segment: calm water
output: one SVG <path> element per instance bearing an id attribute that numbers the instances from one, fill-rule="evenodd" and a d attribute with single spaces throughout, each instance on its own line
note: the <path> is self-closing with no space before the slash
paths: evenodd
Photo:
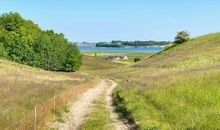
<path id="1" fill-rule="evenodd" d="M 79 46 L 80 50 L 83 52 L 159 52 L 163 50 L 164 48 L 155 47 L 149 48 L 117 48 L 101 47 L 85 46 Z"/>

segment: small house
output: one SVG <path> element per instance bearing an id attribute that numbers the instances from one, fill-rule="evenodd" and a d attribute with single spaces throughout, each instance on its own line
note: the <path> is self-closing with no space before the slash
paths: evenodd
<path id="1" fill-rule="evenodd" d="M 110 61 L 119 61 L 128 60 L 128 57 L 126 56 L 108 56 L 104 57 L 105 60 Z"/>

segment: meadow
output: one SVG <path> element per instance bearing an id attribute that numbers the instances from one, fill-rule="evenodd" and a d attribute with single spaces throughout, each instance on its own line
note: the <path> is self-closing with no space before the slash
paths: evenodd
<path id="1" fill-rule="evenodd" d="M 117 65 L 117 66 L 114 67 L 119 67 L 118 65 L 123 64 L 126 65 L 132 64 L 134 63 L 134 59 L 137 58 L 143 59 L 149 57 L 155 53 L 144 53 L 124 52 L 125 53 L 118 52 L 83 52 L 83 54 L 85 57 L 86 59 L 86 56 L 92 57 L 98 59 L 103 61 L 101 62 L 108 63 L 109 65 L 114 63 L 109 62 L 111 63 L 105 61 L 105 60 L 102 59 L 106 56 L 127 56 L 128 58 L 128 60 L 124 61 L 113 61 L 116 63 L 120 63 L 115 65 Z M 87 61 L 87 60 L 88 59 L 84 60 L 84 63 L 88 62 Z"/>
<path id="2" fill-rule="evenodd" d="M 105 76 L 112 78 L 119 83 L 119 87 L 115 89 L 113 94 L 116 107 L 116 111 L 120 113 L 121 117 L 131 121 L 135 122 L 139 129 L 147 130 L 158 129 L 172 129 L 183 130 L 188 129 L 199 130 L 220 129 L 220 78 L 220 34 L 218 33 L 195 38 L 185 43 L 171 47 L 157 54 L 151 56 L 133 65 L 122 67 L 118 69 L 111 70 L 101 73 Z"/>
<path id="3" fill-rule="evenodd" d="M 20 121 L 27 121 L 31 112 L 33 116 L 33 110 L 36 105 L 43 104 L 48 101 L 51 106 L 43 105 L 42 109 L 47 108 L 51 118 L 42 116 L 38 118 L 47 121 L 54 119 L 62 121 L 62 112 L 66 111 L 68 103 L 64 102 L 67 98 L 72 102 L 85 91 L 99 81 L 98 75 L 112 79 L 120 85 L 114 91 L 113 96 L 116 109 L 122 119 L 126 119 L 130 123 L 134 124 L 138 129 L 149 130 L 169 129 L 182 130 L 203 130 L 220 129 L 220 76 L 220 34 L 216 33 L 192 39 L 185 43 L 172 46 L 163 51 L 156 54 L 146 53 L 107 53 L 83 52 L 83 64 L 80 71 L 73 73 L 51 72 L 23 65 L 16 64 L 16 63 L 1 59 L 0 62 L 0 73 L 2 77 L 0 79 L 0 99 L 2 102 L 0 105 L 1 110 L 0 115 L 0 129 L 4 129 L 10 126 L 13 130 Z M 109 113 L 104 106 L 106 105 L 104 100 L 101 99 L 95 102 L 94 111 L 88 117 L 82 129 L 94 129 L 92 128 L 102 129 L 106 128 L 110 121 Z M 110 55 L 127 55 L 130 59 L 125 63 L 117 63 L 103 60 L 103 57 Z M 56 112 L 56 117 L 53 118 L 53 96 L 57 96 L 59 104 L 63 107 Z M 33 128 L 33 121 L 24 128 Z M 136 63 L 133 60 L 138 57 L 142 60 Z M 70 92 L 67 95 L 66 90 Z M 43 123 L 38 121 L 38 124 Z"/>
<path id="4" fill-rule="evenodd" d="M 52 72 L 30 67 L 25 65 L 21 65 L 10 61 L 1 59 L 0 62 L 0 84 L 1 82 L 0 91 L 0 102 L 1 100 L 0 109 L 0 129 L 34 129 L 34 109 L 37 105 L 37 128 L 41 129 L 46 126 L 48 121 L 55 119 L 53 113 L 55 110 L 56 114 L 57 114 L 64 110 L 64 108 L 68 106 L 68 102 L 72 101 L 85 91 L 85 90 L 99 82 L 99 80 L 94 76 L 88 75 L 84 73 L 72 73 Z M 54 96 L 56 99 L 56 109 L 54 110 Z"/>
<path id="5" fill-rule="evenodd" d="M 81 67 L 80 71 L 92 71 L 105 70 L 109 69 L 116 68 L 123 65 L 123 64 L 116 63 L 110 62 L 104 60 L 100 57 L 90 56 L 84 55 L 83 58 L 83 63 Z"/>

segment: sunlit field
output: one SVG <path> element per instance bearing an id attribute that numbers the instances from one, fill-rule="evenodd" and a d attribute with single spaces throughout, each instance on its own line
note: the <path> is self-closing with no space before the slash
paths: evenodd
<path id="1" fill-rule="evenodd" d="M 219 121 L 220 117 L 220 60 L 220 34 L 211 34 L 209 35 L 193 39 L 186 43 L 172 47 L 163 52 L 154 55 L 139 62 L 131 67 L 124 67 L 120 69 L 120 73 L 118 73 L 119 70 L 109 70 L 107 76 L 112 77 L 121 84 L 115 91 L 114 96 L 118 112 L 120 112 L 122 117 L 132 120 L 142 129 L 205 129 L 203 130 L 212 129 L 219 129 L 220 123 Z"/>
<path id="2" fill-rule="evenodd" d="M 71 73 L 51 72 L 38 69 L 4 60 L 0 60 L 0 76 L 1 74 L 0 83 L 0 102 L 1 100 L 0 109 L 0 129 L 4 129 L 7 128 L 12 129 L 16 128 L 25 129 L 29 129 L 34 127 L 34 109 L 37 105 L 38 118 L 39 122 L 37 124 L 43 126 L 48 121 L 52 119 L 51 116 L 53 117 L 53 100 L 54 96 L 57 96 L 57 112 L 62 109 L 68 105 L 67 101 L 71 101 L 79 94 L 86 90 L 86 87 L 91 87 L 97 82 L 94 76 L 87 75 L 82 73 Z M 66 97 L 65 102 L 62 98 Z M 89 86 L 85 85 L 89 82 Z M 84 85 L 80 87 L 81 84 L 85 84 Z M 74 93 L 78 94 L 72 95 Z"/>

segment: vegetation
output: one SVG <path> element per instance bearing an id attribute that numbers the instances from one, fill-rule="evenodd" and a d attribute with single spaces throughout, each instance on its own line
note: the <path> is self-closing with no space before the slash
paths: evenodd
<path id="1" fill-rule="evenodd" d="M 165 41 L 158 41 L 160 42 L 154 41 L 114 41 L 110 42 L 102 42 L 96 43 L 96 46 L 99 47 L 127 47 L 125 46 L 130 47 L 142 47 L 146 46 L 144 47 L 148 46 L 146 47 L 151 46 L 169 46 L 167 45 L 171 44 L 171 42 Z"/>
<path id="2" fill-rule="evenodd" d="M 122 67 L 119 69 L 110 70 L 104 75 L 116 78 L 115 79 L 121 85 L 115 90 L 114 95 L 115 103 L 118 109 L 117 110 L 122 113 L 130 113 L 125 115 L 124 118 L 135 121 L 140 129 L 205 129 L 203 130 L 212 129 L 219 129 L 220 123 L 220 89 L 219 85 L 220 81 L 219 77 L 220 75 L 220 33 L 212 34 L 189 40 L 188 42 L 171 47 L 162 52 L 161 52 L 143 60 L 131 66 Z"/>
<path id="3" fill-rule="evenodd" d="M 94 104 L 93 112 L 89 114 L 85 122 L 82 127 L 82 130 L 107 130 L 105 129 L 111 130 L 115 130 L 112 128 L 114 128 L 112 119 L 111 119 L 109 110 L 106 108 L 106 104 L 105 95 L 102 95 L 101 98 L 94 102 L 95 106 Z"/>
<path id="4" fill-rule="evenodd" d="M 106 70 L 114 68 L 116 68 L 123 65 L 124 64 L 117 63 L 106 61 L 100 57 L 84 55 L 83 58 L 83 63 L 80 70 L 83 71 L 93 71 L 102 70 Z"/>
<path id="5" fill-rule="evenodd" d="M 164 129 L 196 130 L 201 129 L 207 130 L 212 129 L 220 129 L 220 63 L 220 33 L 213 34 L 191 39 L 189 33 L 182 31 L 176 36 L 175 41 L 176 45 L 172 46 L 157 54 L 135 53 L 84 53 L 83 60 L 82 71 L 93 71 L 104 76 L 113 78 L 120 84 L 113 92 L 114 104 L 121 117 L 126 119 L 137 128 L 145 130 Z M 42 113 L 37 118 L 38 125 L 43 127 L 48 119 L 48 112 L 51 117 L 53 110 L 53 97 L 57 95 L 58 110 L 54 110 L 58 120 L 62 121 L 62 112 L 67 111 L 68 100 L 71 100 L 86 90 L 91 85 L 100 81 L 88 75 L 77 73 L 62 73 L 46 71 L 18 64 L 1 59 L 0 62 L 0 83 L 5 85 L 0 86 L 0 109 L 0 129 L 12 129 L 16 128 L 29 129 L 33 129 L 33 112 L 35 105 L 39 106 L 38 113 Z M 72 44 L 65 39 L 63 34 L 57 34 L 51 30 L 47 31 L 43 31 L 31 21 L 25 20 L 17 13 L 1 14 L 0 21 L 0 57 L 9 59 L 24 64 L 49 70 L 60 71 L 75 71 L 79 69 L 82 57 L 76 45 Z M 113 127 L 107 124 L 112 121 L 110 117 L 109 112 L 106 108 L 106 103 L 102 98 L 95 102 L 94 110 L 88 118 L 82 128 L 86 130 L 95 129 L 108 129 Z M 109 43 L 102 42 L 95 45 L 102 47 L 121 47 L 130 46 L 134 47 L 143 46 L 155 46 L 153 45 L 166 46 L 170 42 L 140 41 L 129 42 L 127 41 L 113 41 Z M 104 61 L 103 57 L 108 55 L 127 55 L 129 59 L 126 64 L 138 62 L 132 65 L 124 66 L 120 63 Z M 73 87 L 87 82 L 87 85 L 80 86 L 76 89 Z"/>
<path id="6" fill-rule="evenodd" d="M 51 121 L 53 117 L 53 97 L 56 96 L 56 113 L 63 111 L 66 106 L 68 101 L 72 102 L 74 98 L 81 94 L 89 87 L 93 86 L 95 82 L 99 82 L 95 77 L 78 73 L 72 73 L 50 72 L 15 63 L 4 60 L 0 60 L 0 85 L 0 102 L 1 100 L 0 109 L 1 107 L 0 116 L 0 129 L 4 129 L 8 128 L 13 129 L 33 129 L 34 115 L 34 107 L 37 106 L 37 124 L 39 129 L 43 129 L 47 121 Z"/>
<path id="7" fill-rule="evenodd" d="M 30 65 L 34 67 L 42 68 L 47 70 L 60 71 L 74 71 L 78 70 L 81 64 L 81 56 L 79 50 L 75 44 L 71 44 L 64 36 L 63 34 L 56 34 L 53 30 L 43 31 L 35 24 L 32 21 L 23 19 L 18 13 L 7 13 L 0 16 L 0 56 L 23 64 Z"/>
<path id="8" fill-rule="evenodd" d="M 83 61 L 84 63 L 83 63 L 82 68 L 85 68 L 83 67 L 85 64 L 83 64 L 88 62 L 85 57 L 88 56 L 94 60 L 96 59 L 100 61 L 102 61 L 102 63 L 107 63 L 108 65 L 112 64 L 113 66 L 112 62 L 111 62 L 108 62 L 102 59 L 106 56 L 116 56 L 114 55 L 121 56 L 127 56 L 128 58 L 128 60 L 122 61 L 113 61 L 113 62 L 118 63 L 120 64 L 114 64 L 114 68 L 116 68 L 120 66 L 121 65 L 126 64 L 124 65 L 135 63 L 134 60 L 136 58 L 140 58 L 141 60 L 151 56 L 155 53 L 124 53 L 108 52 L 109 53 L 103 52 L 85 52 L 82 54 L 86 55 L 84 56 L 85 59 Z M 93 67 L 95 67 L 94 64 L 93 64 L 90 64 L 91 68 L 92 66 L 93 65 Z M 102 64 L 100 63 L 98 64 L 96 64 L 96 66 Z M 89 62 L 89 63 L 93 63 L 91 62 Z M 111 68 L 110 66 L 109 70 Z"/>
<path id="9" fill-rule="evenodd" d="M 134 62 L 137 62 L 141 60 L 140 58 L 134 58 Z"/>
<path id="10" fill-rule="evenodd" d="M 175 43 L 180 44 L 186 42 L 190 39 L 190 34 L 189 33 L 185 31 L 180 31 L 182 32 L 178 32 L 177 36 L 175 38 Z"/>

